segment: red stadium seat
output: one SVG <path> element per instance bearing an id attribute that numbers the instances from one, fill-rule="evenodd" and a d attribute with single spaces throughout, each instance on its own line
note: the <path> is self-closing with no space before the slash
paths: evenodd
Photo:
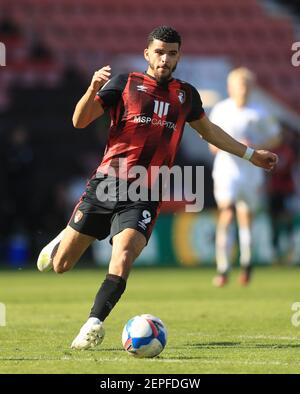
<path id="1" fill-rule="evenodd" d="M 1 7 L 7 8 L 25 31 L 31 31 L 31 34 L 39 34 L 39 38 L 49 44 L 59 60 L 68 62 L 72 56 L 80 62 L 81 68 L 86 56 L 86 63 L 90 64 L 100 54 L 141 53 L 146 41 L 146 36 L 155 26 L 166 24 L 174 26 L 182 34 L 184 42 L 183 51 L 187 54 L 230 56 L 234 64 L 247 65 L 257 72 L 259 79 L 270 86 L 276 87 L 276 92 L 282 92 L 282 97 L 288 98 L 287 90 L 292 92 L 293 102 L 297 96 L 300 103 L 300 94 L 295 87 L 298 83 L 294 68 L 290 67 L 291 45 L 294 40 L 292 24 L 288 18 L 273 18 L 267 15 L 257 0 L 238 1 L 234 0 L 219 0 L 215 2 L 208 0 L 177 0 L 160 0 L 158 4 L 150 0 L 83 0 L 20 0 L 16 3 L 9 0 L 1 0 Z M 25 57 L 24 52 L 20 57 Z M 27 49 L 23 42 L 23 48 Z"/>

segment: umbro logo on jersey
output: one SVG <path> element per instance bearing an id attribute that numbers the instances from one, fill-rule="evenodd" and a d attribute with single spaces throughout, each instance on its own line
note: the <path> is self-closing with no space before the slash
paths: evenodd
<path id="1" fill-rule="evenodd" d="M 155 105 L 154 106 L 154 113 L 158 115 L 158 117 L 162 118 L 163 117 L 167 115 L 170 104 L 166 102 L 155 100 L 154 101 Z"/>
<path id="2" fill-rule="evenodd" d="M 143 92 L 147 92 L 147 88 L 148 89 L 146 86 L 142 85 L 138 85 L 137 88 L 137 90 Z"/>

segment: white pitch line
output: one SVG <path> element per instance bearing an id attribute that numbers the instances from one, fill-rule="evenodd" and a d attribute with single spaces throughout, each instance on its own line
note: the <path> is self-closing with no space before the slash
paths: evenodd
<path id="1" fill-rule="evenodd" d="M 300 343 L 300 336 L 298 337 L 279 336 L 275 336 L 269 335 L 271 336 L 265 335 L 258 335 L 254 336 L 240 335 L 241 336 L 236 336 L 236 338 L 247 339 L 259 339 L 284 340 L 299 341 Z"/>
<path id="2" fill-rule="evenodd" d="M 188 333 L 187 336 L 207 337 L 210 338 L 215 337 L 213 338 L 220 337 L 227 339 L 261 339 L 280 340 L 284 340 L 299 341 L 300 343 L 300 334 L 299 337 L 278 336 L 266 335 L 235 335 L 237 336 L 233 335 L 213 334 L 215 335 L 207 334 L 202 334 L 198 332 L 196 333 Z"/>

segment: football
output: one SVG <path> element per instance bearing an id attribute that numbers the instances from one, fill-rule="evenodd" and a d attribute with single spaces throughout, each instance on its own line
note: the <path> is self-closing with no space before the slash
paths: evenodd
<path id="1" fill-rule="evenodd" d="M 129 320 L 124 327 L 122 334 L 122 343 L 125 350 L 130 354 L 136 357 L 143 358 L 150 358 L 158 356 L 161 353 L 165 346 L 167 341 L 167 331 L 163 322 L 158 318 L 149 314 L 142 314 L 134 317 Z"/>

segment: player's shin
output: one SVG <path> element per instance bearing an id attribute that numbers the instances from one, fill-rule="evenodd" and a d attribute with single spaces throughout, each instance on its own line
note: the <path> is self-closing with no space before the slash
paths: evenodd
<path id="1" fill-rule="evenodd" d="M 216 254 L 217 270 L 219 274 L 227 274 L 230 268 L 230 256 L 232 248 L 232 238 L 231 229 L 226 226 L 219 225 L 217 229 L 216 240 Z"/>
<path id="2" fill-rule="evenodd" d="M 248 227 L 243 227 L 239 229 L 239 233 L 240 253 L 240 263 L 243 268 L 245 268 L 249 266 L 251 262 L 251 229 Z"/>
<path id="3" fill-rule="evenodd" d="M 126 286 L 126 281 L 120 276 L 115 275 L 111 274 L 107 274 L 106 278 L 102 284 L 95 298 L 94 304 L 91 310 L 90 317 L 98 318 L 102 322 L 104 321 L 121 297 L 125 290 Z"/>
<path id="4" fill-rule="evenodd" d="M 126 280 L 117 275 L 107 274 L 106 278 L 102 284 L 95 298 L 94 304 L 91 310 L 90 316 L 86 323 L 81 328 L 79 333 L 72 343 L 71 347 L 78 350 L 83 350 L 92 348 L 98 345 L 103 341 L 105 333 L 103 322 L 116 304 L 125 290 L 126 286 Z"/>

